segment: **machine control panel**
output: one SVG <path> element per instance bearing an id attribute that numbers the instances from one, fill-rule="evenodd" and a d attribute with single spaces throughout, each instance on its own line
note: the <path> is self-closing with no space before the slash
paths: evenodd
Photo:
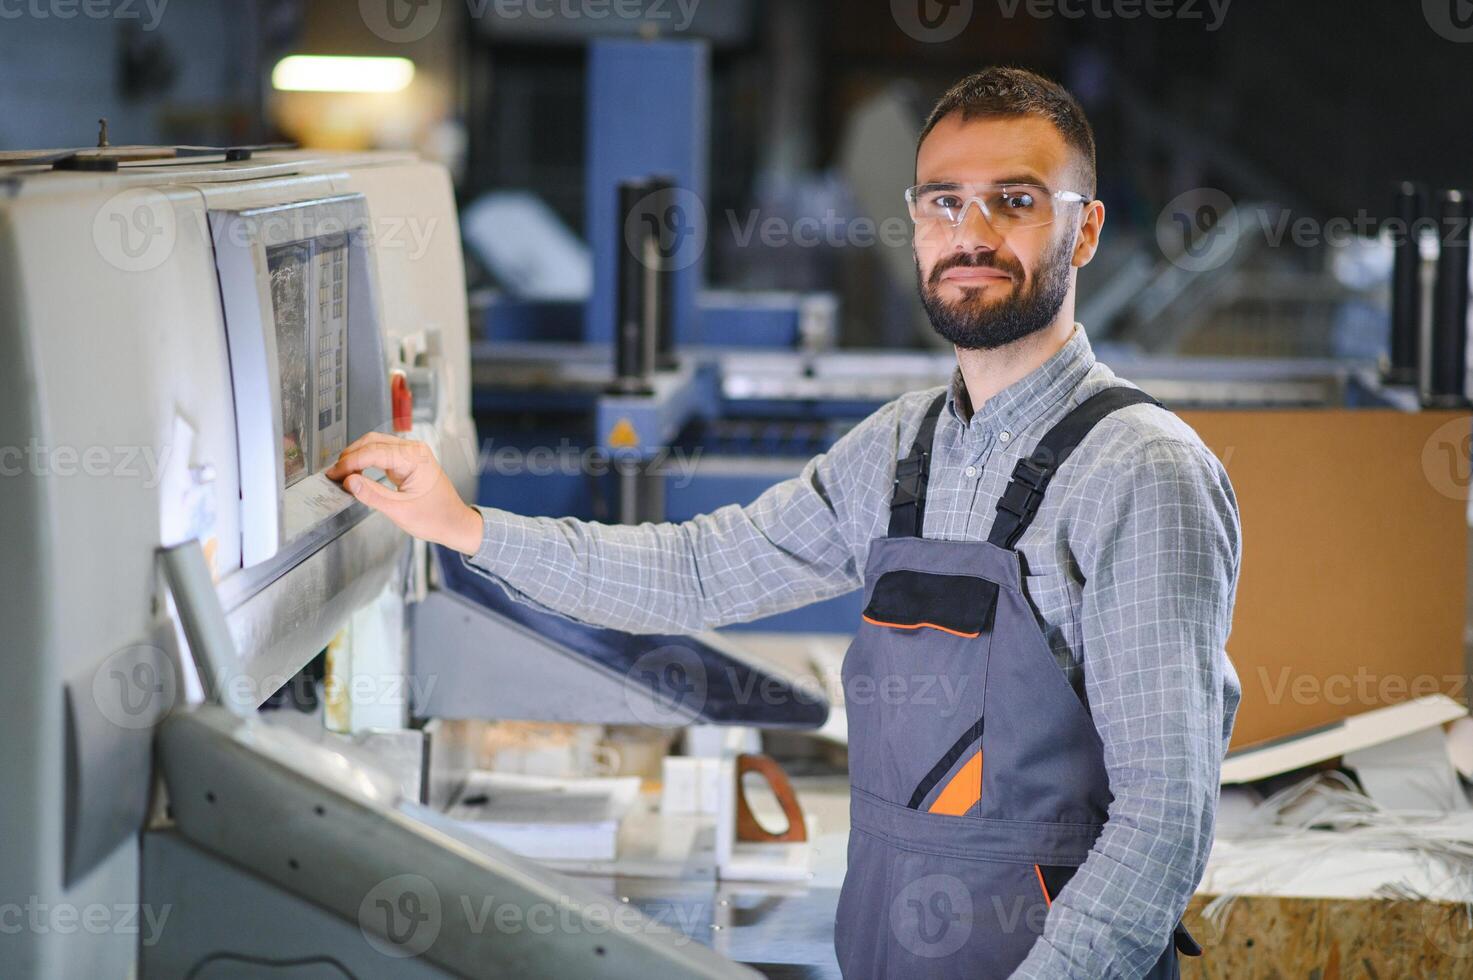
<path id="1" fill-rule="evenodd" d="M 305 476 L 327 467 L 347 444 L 345 361 L 347 354 L 347 240 L 337 237 L 278 246 L 267 251 L 280 383 L 283 432 L 283 465 L 285 485 L 291 487 Z"/>
<path id="2" fill-rule="evenodd" d="M 241 472 L 242 564 L 247 568 L 273 558 L 287 544 L 352 506 L 354 499 L 321 474 L 354 438 L 389 425 L 388 385 L 366 207 L 361 195 L 345 196 L 254 210 L 210 212 L 230 352 Z"/>

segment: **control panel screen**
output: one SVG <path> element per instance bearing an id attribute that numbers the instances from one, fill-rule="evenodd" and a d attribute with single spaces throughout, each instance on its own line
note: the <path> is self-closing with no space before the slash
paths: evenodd
<path id="1" fill-rule="evenodd" d="M 284 481 L 288 487 L 307 475 L 328 467 L 347 443 L 346 394 L 348 243 L 342 235 L 270 247 L 267 254 L 280 384 Z"/>

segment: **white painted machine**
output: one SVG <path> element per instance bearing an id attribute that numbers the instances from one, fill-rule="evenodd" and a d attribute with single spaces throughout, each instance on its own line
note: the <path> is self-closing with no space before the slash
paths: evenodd
<path id="1" fill-rule="evenodd" d="M 430 585 L 432 556 L 321 475 L 343 446 L 367 432 L 412 424 L 469 500 L 475 480 L 463 266 L 451 187 L 443 171 L 401 155 L 236 150 L 214 156 L 125 150 L 0 163 L 0 532 L 0 621 L 6 629 L 6 672 L 0 698 L 0 963 L 5 977 L 138 977 L 755 976 L 569 881 L 461 832 L 398 779 L 364 763 L 361 743 L 266 723 L 256 709 L 325 647 L 337 673 L 354 680 L 345 729 L 415 732 L 409 612 Z M 619 666 L 605 661 L 585 670 L 593 690 L 621 691 Z M 530 923 L 538 910 L 552 913 L 557 929 L 505 928 L 508 908 Z M 479 680 L 490 703 L 509 702 L 506 676 Z M 455 599 L 446 615 L 471 624 L 471 600 Z M 460 631 L 455 640 L 473 657 L 476 637 Z"/>

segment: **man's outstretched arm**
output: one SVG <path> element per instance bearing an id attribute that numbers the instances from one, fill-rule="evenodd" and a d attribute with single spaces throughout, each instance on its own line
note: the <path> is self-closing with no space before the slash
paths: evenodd
<path id="1" fill-rule="evenodd" d="M 517 600 L 585 623 L 639 633 L 691 632 L 788 610 L 860 587 L 862 575 L 844 527 L 857 494 L 887 490 L 897 408 L 891 402 L 855 427 L 826 452 L 808 461 L 798 476 L 778 483 L 745 506 L 730 505 L 681 523 L 610 525 L 570 518 L 526 517 L 495 508 L 472 508 L 462 502 L 426 447 L 375 433 L 349 447 L 327 475 L 410 533 L 461 552 L 470 566 L 498 581 Z M 398 489 L 390 489 L 355 475 L 368 466 L 384 469 Z"/>

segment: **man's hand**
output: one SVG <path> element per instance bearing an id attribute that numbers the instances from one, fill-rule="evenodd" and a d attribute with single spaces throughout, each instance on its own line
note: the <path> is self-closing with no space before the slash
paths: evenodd
<path id="1" fill-rule="evenodd" d="M 427 445 L 372 431 L 348 446 L 324 475 L 343 484 L 345 489 L 361 502 L 383 513 L 396 525 L 415 537 L 446 546 L 464 554 L 474 554 L 482 544 L 483 522 L 480 512 L 463 502 Z M 376 467 L 384 472 L 397 489 L 390 489 L 362 475 L 362 470 Z"/>

